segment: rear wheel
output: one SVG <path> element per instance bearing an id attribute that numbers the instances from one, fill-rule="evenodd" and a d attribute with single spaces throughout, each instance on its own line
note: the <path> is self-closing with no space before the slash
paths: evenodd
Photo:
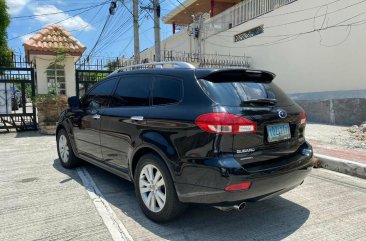
<path id="1" fill-rule="evenodd" d="M 69 169 L 77 166 L 80 164 L 80 160 L 76 157 L 71 146 L 68 135 L 64 129 L 61 129 L 58 134 L 57 137 L 57 145 L 58 155 L 62 166 Z"/>
<path id="2" fill-rule="evenodd" d="M 159 222 L 163 222 L 171 220 L 183 213 L 185 209 L 185 205 L 180 202 L 177 196 L 173 182 L 167 167 L 160 157 L 152 154 L 148 154 L 141 157 L 137 165 L 134 178 L 135 186 L 135 191 L 138 202 L 144 214 L 153 221 Z"/>

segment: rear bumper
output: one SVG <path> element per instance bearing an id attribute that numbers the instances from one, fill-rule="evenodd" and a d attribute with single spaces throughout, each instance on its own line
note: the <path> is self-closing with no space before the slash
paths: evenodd
<path id="1" fill-rule="evenodd" d="M 221 162 L 222 166 L 218 167 L 207 165 L 188 165 L 182 169 L 181 175 L 186 175 L 190 177 L 185 183 L 176 182 L 175 184 L 178 195 L 181 202 L 190 203 L 198 203 L 228 205 L 232 203 L 237 203 L 241 201 L 259 201 L 279 195 L 288 191 L 296 187 L 302 183 L 311 170 L 313 165 L 312 155 L 302 153 L 302 149 L 311 150 L 311 146 L 306 143 L 299 149 L 297 154 L 272 165 L 261 171 L 250 172 L 240 167 L 235 167 L 234 160 L 229 161 L 225 157 L 225 161 Z M 249 181 L 253 182 L 248 190 L 236 191 L 225 191 L 224 189 L 227 185 Z"/>

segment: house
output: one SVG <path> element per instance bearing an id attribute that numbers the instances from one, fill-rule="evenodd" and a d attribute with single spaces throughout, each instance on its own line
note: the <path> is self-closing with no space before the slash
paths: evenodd
<path id="1" fill-rule="evenodd" d="M 52 92 L 56 94 L 60 94 L 70 96 L 76 95 L 76 85 L 74 64 L 82 55 L 87 48 L 62 27 L 57 25 L 51 25 L 44 28 L 24 42 L 23 46 L 25 50 L 26 56 L 29 62 L 35 63 L 37 76 L 36 80 L 37 94 L 46 94 Z"/>

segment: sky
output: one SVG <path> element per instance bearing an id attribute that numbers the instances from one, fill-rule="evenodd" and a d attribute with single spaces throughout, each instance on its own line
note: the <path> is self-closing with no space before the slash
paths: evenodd
<path id="1" fill-rule="evenodd" d="M 109 15 L 109 10 L 110 0 L 96 0 L 92 1 L 88 0 L 6 0 L 8 5 L 8 11 L 11 18 L 11 22 L 8 31 L 8 45 L 17 54 L 24 55 L 23 42 L 33 35 L 39 30 L 48 25 L 57 23 L 67 30 L 83 44 L 88 48 L 84 54 L 87 55 L 94 45 Z M 111 58 L 124 56 L 130 58 L 133 54 L 133 41 L 132 0 L 124 0 L 124 4 L 118 1 L 116 13 L 110 16 L 109 20 L 106 25 L 104 33 L 101 37 L 99 42 L 92 55 L 95 58 Z M 140 51 L 153 46 L 154 42 L 153 21 L 153 13 L 145 10 L 140 10 Z M 162 17 L 172 9 L 179 5 L 179 1 L 169 0 L 161 0 Z M 165 25 L 161 20 L 161 38 L 164 39 L 172 34 L 172 29 L 171 25 Z M 151 5 L 150 0 L 140 0 L 140 6 L 146 6 Z"/>

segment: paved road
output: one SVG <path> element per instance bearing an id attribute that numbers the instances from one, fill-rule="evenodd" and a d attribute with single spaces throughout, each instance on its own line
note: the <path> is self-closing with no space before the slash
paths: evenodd
<path id="1" fill-rule="evenodd" d="M 198 205 L 190 207 L 184 216 L 173 222 L 162 225 L 155 224 L 144 217 L 138 208 L 134 195 L 132 184 L 93 166 L 87 165 L 86 169 L 118 218 L 134 240 L 284 240 L 366 240 L 366 180 L 356 178 L 324 170 L 315 169 L 302 186 L 277 198 L 258 203 L 249 204 L 244 212 L 222 212 L 213 208 Z M 0 240 L 113 240 L 110 232 L 97 211 L 76 170 L 64 170 L 57 161 L 54 136 L 41 136 L 34 131 L 18 134 L 0 134 L 0 221 Z"/>

